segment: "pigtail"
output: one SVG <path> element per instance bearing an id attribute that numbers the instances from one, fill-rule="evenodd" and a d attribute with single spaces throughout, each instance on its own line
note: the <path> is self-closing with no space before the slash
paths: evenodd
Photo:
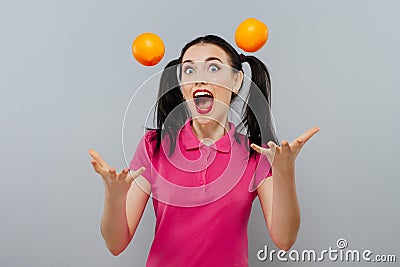
<path id="1" fill-rule="evenodd" d="M 247 103 L 244 107 L 245 109 L 243 122 L 247 128 L 250 142 L 261 146 L 272 140 L 275 144 L 279 145 L 279 141 L 276 135 L 273 124 L 273 120 L 271 116 L 271 85 L 270 76 L 268 70 L 262 61 L 253 56 L 246 56 L 246 60 L 250 66 L 251 70 L 251 78 L 252 82 L 249 89 Z M 256 155 L 256 151 L 250 148 L 250 157 Z M 268 107 L 264 107 L 267 102 Z"/>
<path id="2" fill-rule="evenodd" d="M 161 142 L 165 135 L 168 134 L 170 139 L 170 147 L 169 156 L 173 153 L 175 147 L 177 134 L 178 130 L 183 126 L 188 116 L 185 106 L 183 103 L 184 101 L 177 77 L 177 73 L 179 60 L 175 59 L 168 63 L 162 73 L 160 81 L 155 112 L 156 114 L 155 118 L 157 127 L 156 132 L 156 138 L 157 140 L 154 154 L 159 153 Z"/>

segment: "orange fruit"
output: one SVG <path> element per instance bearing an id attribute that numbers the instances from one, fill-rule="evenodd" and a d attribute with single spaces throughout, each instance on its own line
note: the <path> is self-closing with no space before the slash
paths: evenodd
<path id="1" fill-rule="evenodd" d="M 153 66 L 159 63 L 163 57 L 165 52 L 165 47 L 163 42 L 161 38 L 157 35 L 153 33 L 147 32 L 141 34 L 136 37 L 132 44 L 132 53 L 134 57 L 137 61 L 143 65 L 148 66 Z"/>
<path id="2" fill-rule="evenodd" d="M 247 52 L 256 52 L 264 46 L 268 39 L 268 27 L 262 22 L 254 18 L 248 18 L 241 23 L 237 28 L 235 34 L 235 41 L 238 47 Z"/>

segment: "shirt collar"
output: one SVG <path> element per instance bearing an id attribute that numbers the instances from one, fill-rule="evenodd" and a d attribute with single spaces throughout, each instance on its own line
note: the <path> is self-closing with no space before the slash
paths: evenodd
<path id="1" fill-rule="evenodd" d="M 186 150 L 197 149 L 203 146 L 207 146 L 207 145 L 199 141 L 197 137 L 193 131 L 191 126 L 191 122 L 192 118 L 188 117 L 183 127 L 181 128 L 180 133 L 183 139 L 183 146 Z M 233 144 L 234 140 L 235 126 L 232 122 L 228 122 L 230 127 L 229 131 L 225 135 L 215 142 L 208 146 L 216 150 L 225 153 L 229 153 Z"/>

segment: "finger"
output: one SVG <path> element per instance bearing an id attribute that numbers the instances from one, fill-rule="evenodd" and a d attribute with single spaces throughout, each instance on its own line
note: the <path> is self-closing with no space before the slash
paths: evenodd
<path id="1" fill-rule="evenodd" d="M 302 140 L 303 145 L 304 144 L 315 134 L 320 131 L 320 128 L 316 127 L 315 127 L 308 129 L 305 133 L 298 138 L 298 139 Z"/>
<path id="2" fill-rule="evenodd" d="M 287 140 L 282 140 L 281 144 L 282 146 L 282 151 L 285 152 L 289 152 L 291 151 L 290 148 L 289 144 Z"/>
<path id="3" fill-rule="evenodd" d="M 127 168 L 125 168 L 120 172 L 122 173 L 118 174 L 118 180 L 126 180 L 128 175 L 128 173 L 129 173 Z"/>
<path id="4" fill-rule="evenodd" d="M 96 160 L 91 160 L 91 163 L 95 171 L 96 172 L 102 176 L 108 175 L 107 174 L 107 173 L 100 165 Z"/>
<path id="5" fill-rule="evenodd" d="M 261 147 L 253 143 L 250 146 L 259 153 L 264 155 L 270 153 L 271 151 L 275 151 L 275 150 L 277 146 L 273 141 L 269 141 L 267 144 L 268 148 Z"/>
<path id="6" fill-rule="evenodd" d="M 290 147 L 293 149 L 299 149 L 303 146 L 305 142 L 304 141 L 304 137 L 301 137 L 301 136 L 297 138 L 292 142 L 290 143 Z"/>
<path id="7" fill-rule="evenodd" d="M 269 141 L 267 144 L 270 149 L 275 149 L 277 145 L 272 141 Z"/>
<path id="8" fill-rule="evenodd" d="M 128 172 L 129 170 L 128 178 L 133 180 L 140 176 L 146 169 L 145 167 L 142 167 L 137 170 L 133 170 L 129 169 Z"/>
<path id="9" fill-rule="evenodd" d="M 297 154 L 298 154 L 306 142 L 315 134 L 321 130 L 317 127 L 313 127 L 306 131 L 304 134 L 300 136 L 295 140 L 291 143 L 292 151 L 293 151 Z"/>
<path id="10" fill-rule="evenodd" d="M 264 154 L 264 148 L 261 147 L 253 143 L 250 145 L 256 152 L 257 152 L 261 154 Z"/>
<path id="11" fill-rule="evenodd" d="M 116 179 L 116 170 L 113 168 L 111 168 L 108 170 L 110 179 Z"/>
<path id="12" fill-rule="evenodd" d="M 91 150 L 90 148 L 89 153 L 102 167 L 106 169 L 110 169 L 110 167 L 104 160 L 96 150 L 92 149 Z"/>
<path id="13" fill-rule="evenodd" d="M 275 155 L 276 147 L 275 143 L 274 143 L 271 141 L 267 143 L 268 147 L 268 148 L 261 147 L 257 145 L 252 143 L 250 146 L 259 153 L 266 157 L 270 163 L 272 165 Z"/>
<path id="14" fill-rule="evenodd" d="M 91 156 L 103 167 L 106 169 L 110 169 L 110 167 L 103 159 L 97 151 L 93 149 L 89 149 L 88 151 Z"/>
<path id="15" fill-rule="evenodd" d="M 276 152 L 278 147 L 273 141 L 269 141 L 267 144 L 268 148 L 264 150 L 266 156 L 271 165 L 272 165 L 275 155 Z"/>

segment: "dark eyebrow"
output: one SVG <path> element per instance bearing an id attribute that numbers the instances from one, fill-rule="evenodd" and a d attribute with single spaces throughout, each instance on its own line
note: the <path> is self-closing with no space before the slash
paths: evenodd
<path id="1" fill-rule="evenodd" d="M 205 60 L 206 61 L 216 60 L 219 61 L 223 64 L 222 60 L 216 57 L 210 57 Z M 181 64 L 189 62 L 190 63 L 194 63 L 193 60 L 186 60 Z"/>

